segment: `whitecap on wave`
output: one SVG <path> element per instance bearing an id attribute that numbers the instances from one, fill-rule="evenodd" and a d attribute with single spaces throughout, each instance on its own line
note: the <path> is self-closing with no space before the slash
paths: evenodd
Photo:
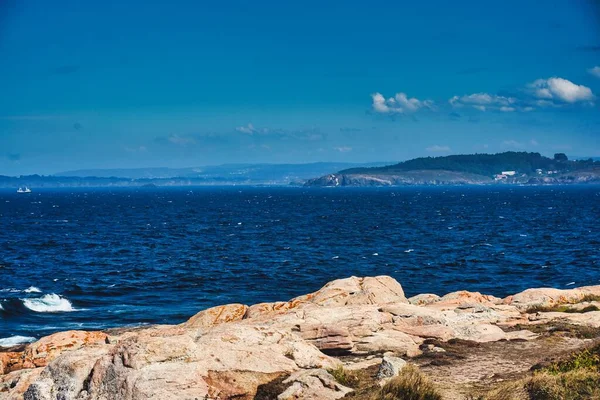
<path id="1" fill-rule="evenodd" d="M 69 300 L 60 296 L 56 294 L 48 294 L 38 298 L 26 299 L 22 299 L 24 306 L 31 310 L 35 312 L 69 312 L 76 311 Z"/>
<path id="2" fill-rule="evenodd" d="M 31 286 L 23 291 L 26 293 L 41 293 L 42 291 L 38 288 L 34 286 Z"/>
<path id="3" fill-rule="evenodd" d="M 33 337 L 21 336 L 16 335 L 18 336 L 14 336 L 6 338 L 0 338 L 0 347 L 10 347 L 15 346 L 20 344 L 29 343 L 36 341 L 37 339 Z"/>
<path id="4" fill-rule="evenodd" d="M 17 293 L 21 292 L 20 290 L 12 288 L 8 288 L 4 289 L 0 289 L 0 292 L 9 293 Z"/>

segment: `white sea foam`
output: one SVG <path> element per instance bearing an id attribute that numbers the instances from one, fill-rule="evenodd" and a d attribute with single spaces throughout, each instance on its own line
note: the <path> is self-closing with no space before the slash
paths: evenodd
<path id="1" fill-rule="evenodd" d="M 7 288 L 5 289 L 0 289 L 0 292 L 17 293 L 21 292 L 20 290 L 12 288 Z"/>
<path id="2" fill-rule="evenodd" d="M 33 337 L 20 336 L 16 335 L 18 336 L 14 336 L 6 338 L 0 338 L 0 347 L 10 347 L 15 346 L 20 344 L 29 343 L 36 341 L 37 339 Z"/>
<path id="3" fill-rule="evenodd" d="M 31 310 L 35 312 L 51 312 L 49 313 L 58 312 L 69 312 L 76 311 L 72 306 L 69 300 L 66 299 L 55 294 L 47 294 L 40 298 L 28 299 L 22 299 L 24 306 Z"/>
<path id="4" fill-rule="evenodd" d="M 31 286 L 23 291 L 26 293 L 41 293 L 42 291 L 38 288 L 34 286 Z"/>
<path id="5" fill-rule="evenodd" d="M 339 256 L 335 255 L 337 256 L 333 256 L 332 259 L 339 259 Z"/>
<path id="6" fill-rule="evenodd" d="M 569 282 L 571 283 L 567 283 L 566 286 L 570 286 L 575 285 L 576 282 Z"/>
<path id="7" fill-rule="evenodd" d="M 380 254 L 377 253 L 373 253 L 373 256 L 377 256 Z"/>
<path id="8" fill-rule="evenodd" d="M 410 253 L 414 251 L 414 249 L 408 249 L 403 252 L 407 253 Z"/>

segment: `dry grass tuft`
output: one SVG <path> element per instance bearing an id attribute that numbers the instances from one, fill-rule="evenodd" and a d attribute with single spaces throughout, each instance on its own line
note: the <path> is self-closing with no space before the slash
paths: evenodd
<path id="1" fill-rule="evenodd" d="M 430 380 L 414 366 L 408 365 L 402 370 L 398 376 L 391 379 L 381 388 L 371 395 L 370 400 L 440 400 L 443 398 Z"/>
<path id="2" fill-rule="evenodd" d="M 526 388 L 530 399 L 541 400 L 571 400 L 600 399 L 600 372 L 585 369 L 580 369 L 558 374 L 553 374 L 546 372 L 536 373 L 526 385 Z"/>
<path id="3" fill-rule="evenodd" d="M 543 306 L 537 306 L 531 307 L 526 310 L 526 313 L 533 314 L 540 312 L 552 312 L 575 313 L 585 313 L 595 311 L 600 311 L 598 307 L 592 304 L 589 305 L 583 308 L 577 308 L 570 306 L 572 305 L 561 305 L 549 307 Z"/>
<path id="4" fill-rule="evenodd" d="M 339 366 L 334 369 L 329 369 L 328 371 L 334 378 L 338 383 L 344 386 L 351 388 L 357 388 L 361 382 L 361 378 L 359 372 L 346 370 L 343 366 Z"/>
<path id="5" fill-rule="evenodd" d="M 534 373 L 532 377 L 502 384 L 494 390 L 480 397 L 470 397 L 479 400 L 575 400 L 600 399 L 600 344 L 580 351 L 561 361 L 556 362 L 545 367 Z"/>

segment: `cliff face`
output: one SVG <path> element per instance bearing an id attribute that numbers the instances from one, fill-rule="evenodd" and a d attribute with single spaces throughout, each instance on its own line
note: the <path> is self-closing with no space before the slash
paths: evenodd
<path id="1" fill-rule="evenodd" d="M 420 170 L 418 171 L 407 171 L 400 174 L 332 174 L 307 181 L 305 186 L 359 186 L 363 187 L 372 186 L 389 186 L 412 185 L 455 185 L 492 183 L 493 179 L 480 175 L 452 171 L 432 170 Z"/>
<path id="2" fill-rule="evenodd" d="M 557 323 L 590 328 L 600 328 L 600 311 L 596 311 L 600 297 L 600 285 L 568 290 L 532 289 L 503 299 L 465 291 L 451 293 L 441 297 L 431 294 L 424 294 L 407 299 L 400 284 L 389 276 L 361 278 L 353 277 L 331 282 L 318 291 L 288 301 L 253 305 L 230 304 L 201 311 L 186 322 L 175 326 L 157 326 L 96 332 L 67 331 L 48 336 L 24 348 L 0 352 L 0 399 L 50 400 L 90 399 L 252 399 L 275 380 L 281 387 L 272 399 L 338 399 L 353 391 L 335 380 L 328 370 L 342 366 L 348 369 L 366 368 L 382 362 L 381 354 L 389 365 L 395 357 L 418 360 L 427 353 L 440 352 L 457 341 L 482 345 L 498 343 L 507 348 L 522 343 L 531 342 L 532 353 L 542 357 L 548 343 L 539 341 L 539 326 Z M 479 380 L 503 363 L 497 359 L 487 367 L 471 366 L 472 373 L 468 379 Z M 526 371 L 532 366 L 522 362 L 516 365 L 512 355 L 505 360 L 514 368 Z M 441 374 L 439 379 L 452 379 L 453 375 Z M 464 359 L 458 367 L 469 368 Z M 553 346 L 559 346 L 559 339 L 553 339 Z M 570 312 L 556 306 L 567 305 Z"/>

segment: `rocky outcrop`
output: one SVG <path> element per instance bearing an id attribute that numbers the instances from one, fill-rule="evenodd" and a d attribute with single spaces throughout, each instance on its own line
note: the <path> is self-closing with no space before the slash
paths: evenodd
<path id="1" fill-rule="evenodd" d="M 528 289 L 516 295 L 507 297 L 503 303 L 514 306 L 520 310 L 526 310 L 536 308 L 545 308 L 558 306 L 568 304 L 575 304 L 587 299 L 600 299 L 600 286 L 589 286 L 579 288 L 564 290 L 549 288 L 542 288 Z"/>
<path id="2" fill-rule="evenodd" d="M 376 173 L 372 174 L 366 173 L 345 173 L 331 174 L 309 180 L 305 184 L 305 186 L 323 186 L 327 187 L 350 186 L 359 186 L 363 187 L 372 186 L 391 186 L 414 185 L 454 185 L 477 184 L 493 183 L 492 179 L 486 176 L 463 172 L 440 170 L 412 170 L 399 173 L 390 174 Z"/>
<path id="3" fill-rule="evenodd" d="M 533 184 L 575 184 L 596 183 L 600 182 L 600 168 L 597 167 L 593 168 L 554 175 L 536 176 L 529 179 L 528 183 Z"/>
<path id="4" fill-rule="evenodd" d="M 569 290 L 533 289 L 502 299 L 478 293 L 459 291 L 441 297 L 430 294 L 406 298 L 400 284 L 388 276 L 362 278 L 353 277 L 330 282 L 318 291 L 288 301 L 253 305 L 231 304 L 204 310 L 178 326 L 158 326 L 102 332 L 71 331 L 54 334 L 29 345 L 22 351 L 0 352 L 0 399 L 61 399 L 65 400 L 174 398 L 181 399 L 253 399 L 259 388 L 279 379 L 285 387 L 278 393 L 281 399 L 302 398 L 335 399 L 343 397 L 349 389 L 335 382 L 327 371 L 342 366 L 339 356 L 363 357 L 362 363 L 370 365 L 383 354 L 392 371 L 400 368 L 399 356 L 405 359 L 429 352 L 443 352 L 443 348 L 427 344 L 427 340 L 447 341 L 455 339 L 481 343 L 490 343 L 505 340 L 534 340 L 538 335 L 528 330 L 528 326 L 557 321 L 591 327 L 600 327 L 600 312 L 593 307 L 600 293 L 600 285 Z M 559 312 L 553 309 L 539 309 L 563 304 L 578 308 L 580 312 Z"/>

